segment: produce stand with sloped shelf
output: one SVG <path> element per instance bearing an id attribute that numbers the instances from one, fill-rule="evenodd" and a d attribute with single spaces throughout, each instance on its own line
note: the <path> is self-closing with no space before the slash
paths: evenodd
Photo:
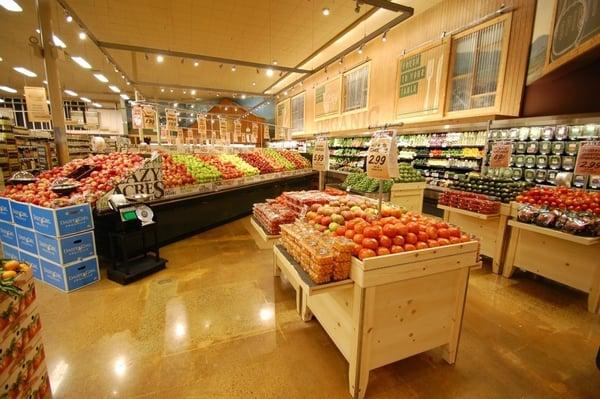
<path id="1" fill-rule="evenodd" d="M 482 255 L 492 258 L 492 269 L 494 273 L 500 274 L 508 233 L 507 223 L 510 212 L 510 204 L 501 204 L 500 212 L 496 214 L 483 214 L 439 204 L 438 208 L 444 211 L 443 220 L 454 225 L 460 226 L 464 231 L 477 237 L 481 240 L 481 247 L 480 251 Z"/>
<path id="2" fill-rule="evenodd" d="M 395 204 L 401 206 L 410 211 L 418 213 L 422 213 L 424 191 L 427 186 L 425 182 L 413 182 L 409 183 L 396 183 L 391 187 L 390 201 Z"/>
<path id="3" fill-rule="evenodd" d="M 517 268 L 525 270 L 550 279 L 584 292 L 588 294 L 588 310 L 593 313 L 600 313 L 600 248 L 600 237 L 583 237 L 536 225 L 523 223 L 516 220 L 516 206 L 513 202 L 511 214 L 515 218 L 508 221 L 510 228 L 510 238 L 503 268 L 503 276 L 510 279 Z"/>
<path id="4" fill-rule="evenodd" d="M 302 278 L 302 269 L 281 246 L 274 246 L 274 274 L 283 273 L 296 290 L 297 309 L 306 322 L 314 315 L 336 345 L 349 364 L 349 392 L 355 398 L 364 398 L 371 370 L 441 346 L 444 359 L 451 364 L 455 362 L 459 342 L 470 267 L 478 264 L 479 242 L 472 241 L 466 243 L 370 258 L 361 261 L 352 257 L 350 279 L 323 285 L 314 285 Z"/>

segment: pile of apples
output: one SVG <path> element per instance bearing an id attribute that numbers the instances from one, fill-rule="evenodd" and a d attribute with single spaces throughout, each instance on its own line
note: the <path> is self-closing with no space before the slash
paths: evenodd
<path id="1" fill-rule="evenodd" d="M 295 169 L 294 164 L 286 159 L 286 158 L 277 151 L 273 149 L 269 148 L 264 148 L 259 150 L 261 155 L 274 164 L 280 168 L 278 171 L 291 170 Z M 274 169 L 278 169 L 277 167 Z"/>
<path id="2" fill-rule="evenodd" d="M 280 152 L 282 156 L 292 163 L 293 163 L 296 169 L 301 169 L 310 167 L 310 162 L 296 151 L 288 150 L 284 150 Z"/>
<path id="3" fill-rule="evenodd" d="M 256 152 L 242 152 L 237 155 L 243 160 L 260 171 L 260 175 L 261 174 L 275 173 L 275 170 L 269 161 Z"/>
<path id="4" fill-rule="evenodd" d="M 253 166 L 249 164 L 236 155 L 223 153 L 219 155 L 219 160 L 225 163 L 230 163 L 234 165 L 238 170 L 242 172 L 244 176 L 254 176 L 260 174 L 259 170 Z"/>
<path id="5" fill-rule="evenodd" d="M 175 163 L 183 165 L 189 172 L 194 179 L 199 183 L 205 183 L 215 181 L 221 179 L 221 173 L 215 167 L 204 162 L 192 155 L 186 154 L 175 154 L 172 158 Z"/>
<path id="6" fill-rule="evenodd" d="M 215 167 L 221 174 L 223 179 L 232 179 L 242 177 L 243 173 L 236 168 L 232 163 L 228 162 L 223 162 L 216 157 L 211 155 L 196 155 L 197 158 L 206 163 Z"/>
<path id="7" fill-rule="evenodd" d="M 165 153 L 162 154 L 163 160 L 163 183 L 165 188 L 175 187 L 188 185 L 197 183 L 195 179 L 184 164 L 174 162 L 173 157 L 169 154 Z"/>

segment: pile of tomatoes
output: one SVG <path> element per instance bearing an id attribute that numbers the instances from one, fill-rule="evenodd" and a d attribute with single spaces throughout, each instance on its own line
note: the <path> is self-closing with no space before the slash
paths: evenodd
<path id="1" fill-rule="evenodd" d="M 466 234 L 462 233 L 458 227 L 451 226 L 444 222 L 409 212 L 399 217 L 389 216 L 378 219 L 364 218 L 355 218 L 345 222 L 344 226 L 339 227 L 333 234 L 351 239 L 354 243 L 353 254 L 362 260 L 371 257 L 430 248 L 471 241 L 472 239 Z"/>
<path id="2" fill-rule="evenodd" d="M 600 216 L 600 192 L 588 192 L 578 189 L 573 189 L 562 187 L 545 188 L 535 187 L 516 197 L 516 201 L 522 203 L 527 203 L 547 207 L 553 209 L 569 210 L 577 212 L 591 212 Z"/>

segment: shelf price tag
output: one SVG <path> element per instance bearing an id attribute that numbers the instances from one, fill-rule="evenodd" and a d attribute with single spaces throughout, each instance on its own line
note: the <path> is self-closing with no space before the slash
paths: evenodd
<path id="1" fill-rule="evenodd" d="M 329 164 L 329 152 L 328 143 L 326 138 L 317 138 L 314 149 L 312 161 L 313 169 L 319 171 L 327 171 Z"/>
<path id="2" fill-rule="evenodd" d="M 493 144 L 491 153 L 490 158 L 490 168 L 504 168 L 509 166 L 512 152 L 512 142 L 508 141 L 498 141 Z"/>
<path id="3" fill-rule="evenodd" d="M 372 178 L 385 179 L 389 179 L 394 177 L 398 177 L 399 173 L 398 166 L 398 154 L 394 130 L 379 131 L 374 133 L 367 154 L 367 175 Z"/>
<path id="4" fill-rule="evenodd" d="M 574 174 L 585 175 L 600 175 L 600 141 L 584 141 L 586 142 L 581 142 L 575 166 Z"/>

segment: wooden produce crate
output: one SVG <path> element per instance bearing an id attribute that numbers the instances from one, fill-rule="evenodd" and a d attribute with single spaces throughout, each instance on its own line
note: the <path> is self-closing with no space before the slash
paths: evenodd
<path id="1" fill-rule="evenodd" d="M 500 274 L 508 236 L 508 229 L 507 222 L 510 215 L 510 204 L 501 204 L 500 213 L 489 215 L 482 214 L 448 206 L 438 204 L 438 208 L 444 211 L 443 217 L 444 221 L 460 227 L 464 231 L 479 238 L 481 242 L 481 247 L 480 251 L 482 255 L 492 258 L 492 269 L 494 273 Z"/>
<path id="2" fill-rule="evenodd" d="M 372 258 L 361 261 L 353 257 L 350 279 L 317 286 L 302 278 L 299 265 L 279 246 L 274 247 L 274 271 L 277 276 L 281 271 L 296 289 L 297 307 L 303 319 L 307 322 L 314 315 L 327 332 L 349 364 L 349 391 L 353 398 L 364 398 L 371 370 L 441 346 L 444 358 L 450 365 L 455 362 L 459 341 L 470 267 L 478 264 L 479 252 L 479 242 L 472 242 Z"/>
<path id="3" fill-rule="evenodd" d="M 582 237 L 552 229 L 519 222 L 514 218 L 508 221 L 510 228 L 510 237 L 503 267 L 503 275 L 507 278 L 511 278 L 517 268 L 523 269 L 566 285 L 584 292 L 588 294 L 588 310 L 593 313 L 600 313 L 600 248 L 600 237 Z M 513 205 L 513 214 L 516 214 L 516 205 Z"/>
<path id="4" fill-rule="evenodd" d="M 396 183 L 391 187 L 390 201 L 395 204 L 403 207 L 410 211 L 422 213 L 424 191 L 427 185 L 425 182 L 416 182 L 412 183 Z"/>

